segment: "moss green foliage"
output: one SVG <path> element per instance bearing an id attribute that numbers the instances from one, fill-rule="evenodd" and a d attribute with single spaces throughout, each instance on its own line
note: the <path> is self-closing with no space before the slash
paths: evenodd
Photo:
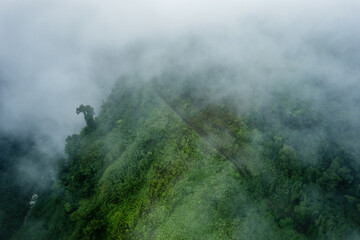
<path id="1" fill-rule="evenodd" d="M 326 123 L 310 111 L 310 106 L 296 101 L 277 99 L 272 106 L 261 106 L 246 114 L 237 114 L 236 109 L 229 99 L 210 101 L 203 86 L 187 84 L 170 86 L 166 83 L 158 81 L 136 85 L 122 78 L 116 85 L 95 121 L 97 127 L 89 131 L 87 126 L 81 132 L 68 137 L 65 149 L 68 157 L 59 161 L 59 176 L 50 193 L 39 196 L 39 201 L 20 230 L 14 235 L 13 239 L 260 239 L 328 239 L 355 238 L 359 232 L 360 207 L 359 170 L 356 159 L 348 151 L 330 139 L 331 131 L 326 128 Z M 320 137 L 303 134 L 313 128 L 321 132 Z M 277 123 L 268 120 L 269 116 L 279 116 Z"/>
<path id="2" fill-rule="evenodd" d="M 77 115 L 78 114 L 83 113 L 86 123 L 89 128 L 94 128 L 95 126 L 95 124 L 93 116 L 95 113 L 93 108 L 89 105 L 84 106 L 84 105 L 81 104 L 76 110 Z"/>

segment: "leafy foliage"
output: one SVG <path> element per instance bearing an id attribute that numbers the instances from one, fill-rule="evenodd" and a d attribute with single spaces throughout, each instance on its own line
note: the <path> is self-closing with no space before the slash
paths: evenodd
<path id="1" fill-rule="evenodd" d="M 94 128 L 95 126 L 95 124 L 93 116 L 95 113 L 93 107 L 92 107 L 89 105 L 84 106 L 82 103 L 76 110 L 77 115 L 78 114 L 83 113 L 86 123 L 89 128 Z"/>
<path id="2" fill-rule="evenodd" d="M 15 235 L 14 239 L 78 239 L 325 239 L 355 238 L 359 235 L 360 217 L 360 177 L 358 161 L 351 151 L 334 140 L 334 135 L 347 141 L 351 135 L 347 132 L 340 134 L 331 128 L 333 122 L 312 111 L 311 103 L 290 96 L 291 93 L 277 92 L 269 104 L 256 106 L 249 112 L 238 114 L 236 107 L 229 98 L 213 100 L 209 93 L 213 93 L 204 83 L 184 82 L 171 86 L 166 82 L 156 81 L 136 85 L 122 78 L 115 86 L 94 122 L 97 126 L 91 131 L 84 130 L 67 138 L 65 150 L 68 157 L 59 161 L 59 176 L 50 194 L 39 196 L 42 200 L 34 207 L 28 220 Z"/>

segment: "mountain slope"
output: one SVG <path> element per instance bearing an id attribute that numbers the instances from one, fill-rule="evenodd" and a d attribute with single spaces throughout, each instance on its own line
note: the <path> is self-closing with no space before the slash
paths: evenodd
<path id="1" fill-rule="evenodd" d="M 244 115 L 237 114 L 231 103 L 207 101 L 202 94 L 204 90 L 189 90 L 157 81 L 138 84 L 122 79 L 116 85 L 95 121 L 96 127 L 85 127 L 80 133 L 68 137 L 65 150 L 69 158 L 59 161 L 59 176 L 50 193 L 39 195 L 39 200 L 21 229 L 14 235 L 13 239 L 250 239 L 323 239 L 355 236 L 359 228 L 357 203 L 359 195 L 357 188 L 359 182 L 356 168 L 349 165 L 351 159 L 338 148 L 324 146 L 318 165 L 306 165 L 302 160 L 302 153 L 284 127 L 289 121 L 280 121 L 280 126 L 270 127 L 262 119 L 262 113 L 254 112 Z M 308 120 L 306 113 L 290 120 L 298 132 Z M 288 110 L 292 110 L 293 105 L 288 103 Z"/>

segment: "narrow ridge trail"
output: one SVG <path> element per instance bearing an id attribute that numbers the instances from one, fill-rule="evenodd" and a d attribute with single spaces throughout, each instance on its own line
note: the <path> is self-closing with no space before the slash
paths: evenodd
<path id="1" fill-rule="evenodd" d="M 233 165 L 237 170 L 241 177 L 244 181 L 251 179 L 253 177 L 250 171 L 244 163 L 240 162 L 240 159 L 231 157 L 227 152 L 223 150 L 215 143 L 210 139 L 205 131 L 205 130 L 192 124 L 187 117 L 178 110 L 176 106 L 169 101 L 166 97 L 158 88 L 154 87 L 156 93 L 164 102 L 167 105 L 178 115 L 183 122 L 197 133 L 206 142 L 211 146 L 221 155 L 228 161 L 232 163 Z M 273 201 L 268 198 L 263 199 L 271 210 L 276 211 L 276 205 Z"/>
<path id="2" fill-rule="evenodd" d="M 219 153 L 226 159 L 232 163 L 235 167 L 243 179 L 246 180 L 250 178 L 251 177 L 251 173 L 244 163 L 240 162 L 239 159 L 237 159 L 231 156 L 224 150 L 215 143 L 208 135 L 203 128 L 196 126 L 189 121 L 189 119 L 183 114 L 178 110 L 178 106 L 175 106 L 175 104 L 171 103 L 166 97 L 158 88 L 154 87 L 155 91 L 160 98 L 181 118 L 184 123 L 185 123 L 198 134 Z"/>

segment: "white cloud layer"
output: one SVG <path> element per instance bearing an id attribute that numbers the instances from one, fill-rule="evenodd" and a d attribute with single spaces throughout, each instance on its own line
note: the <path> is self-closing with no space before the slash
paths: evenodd
<path id="1" fill-rule="evenodd" d="M 336 83 L 342 84 L 346 82 L 351 87 L 360 80 L 356 77 L 359 57 L 354 55 L 354 50 L 359 50 L 360 1 L 350 0 L 287 1 L 283 0 L 261 1 L 180 0 L 176 1 L 154 0 L 124 0 L 120 1 L 72 0 L 57 1 L 51 0 L 2 0 L 0 4 L 0 129 L 16 133 L 33 132 L 49 136 L 54 144 L 61 149 L 65 137 L 79 129 L 84 124 L 83 119 L 75 114 L 75 108 L 81 103 L 94 105 L 98 108 L 115 78 L 124 73 L 138 72 L 147 78 L 162 72 L 169 64 L 169 59 L 175 58 L 188 64 L 189 69 L 200 66 L 203 62 L 209 60 L 222 62 L 234 67 L 245 66 L 252 77 L 264 78 L 264 74 L 259 73 L 259 65 L 274 72 L 273 78 L 277 77 L 279 71 L 285 70 L 286 74 L 311 71 L 326 75 Z M 186 56 L 182 50 L 190 51 L 193 38 L 193 52 Z"/>

